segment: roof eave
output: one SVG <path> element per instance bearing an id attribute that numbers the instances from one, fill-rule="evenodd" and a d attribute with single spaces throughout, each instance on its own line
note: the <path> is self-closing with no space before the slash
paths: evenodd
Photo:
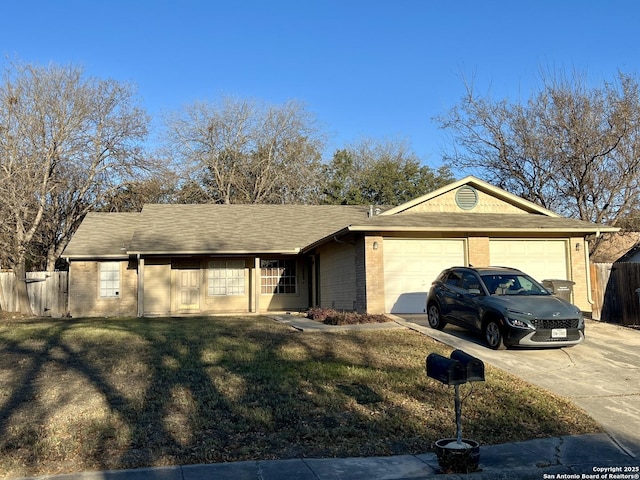
<path id="1" fill-rule="evenodd" d="M 132 250 L 128 251 L 129 254 L 142 256 L 151 255 L 175 256 L 194 255 L 265 255 L 285 255 L 300 254 L 301 249 L 297 247 L 290 249 L 255 250 L 229 250 L 186 250 L 182 251 L 170 250 Z"/>
<path id="2" fill-rule="evenodd" d="M 541 232 L 599 234 L 605 232 L 618 232 L 620 229 L 616 227 L 604 227 L 599 228 L 587 227 L 526 227 L 522 228 L 514 227 L 433 227 L 426 226 L 414 227 L 390 226 L 377 226 L 373 225 L 365 226 L 359 226 L 355 225 L 347 227 L 348 231 L 357 232 L 377 231 L 382 232 L 398 231 L 407 232 Z"/>
<path id="3" fill-rule="evenodd" d="M 64 255 L 61 257 L 69 261 L 70 260 L 90 260 L 94 259 L 117 260 L 129 260 L 129 253 L 126 254 L 93 254 L 71 255 Z"/>
<path id="4" fill-rule="evenodd" d="M 349 233 L 351 230 L 351 226 L 347 226 L 331 234 L 321 238 L 308 245 L 301 249 L 301 253 L 307 253 L 317 247 L 327 242 Z M 361 231 L 360 229 L 356 231 Z"/>

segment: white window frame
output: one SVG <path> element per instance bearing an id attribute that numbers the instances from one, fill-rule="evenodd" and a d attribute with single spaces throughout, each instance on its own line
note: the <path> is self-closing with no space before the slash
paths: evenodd
<path id="1" fill-rule="evenodd" d="M 118 298 L 120 295 L 120 290 L 121 268 L 120 262 L 116 261 L 108 261 L 104 262 L 99 262 L 99 296 L 102 298 Z"/>
<path id="2" fill-rule="evenodd" d="M 245 264 L 244 260 L 210 260 L 208 263 L 207 280 L 207 296 L 244 296 L 246 292 L 245 283 Z"/>
<path id="3" fill-rule="evenodd" d="M 261 259 L 260 265 L 261 269 L 261 284 L 260 288 L 261 294 L 284 295 L 293 295 L 297 294 L 297 263 L 295 259 Z"/>

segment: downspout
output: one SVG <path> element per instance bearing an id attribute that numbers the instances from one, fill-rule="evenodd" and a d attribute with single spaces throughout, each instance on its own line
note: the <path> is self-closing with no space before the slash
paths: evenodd
<path id="1" fill-rule="evenodd" d="M 587 300 L 589 304 L 593 306 L 595 302 L 594 301 L 592 296 L 591 273 L 589 253 L 589 245 L 587 240 L 585 238 L 584 243 L 584 250 L 586 270 L 587 286 Z"/>
<path id="2" fill-rule="evenodd" d="M 591 275 L 590 261 L 589 252 L 589 244 L 585 237 L 584 244 L 585 265 L 586 270 L 587 286 L 587 300 L 589 304 L 593 306 L 595 303 L 592 296 Z M 597 230 L 594 237 L 598 238 L 601 235 L 601 231 Z"/>

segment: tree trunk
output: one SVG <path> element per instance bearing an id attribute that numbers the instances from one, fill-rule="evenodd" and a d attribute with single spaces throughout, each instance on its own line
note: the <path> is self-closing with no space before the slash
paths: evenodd
<path id="1" fill-rule="evenodd" d="M 55 246 L 55 245 L 51 246 L 50 246 L 47 252 L 47 256 L 46 269 L 47 272 L 54 272 L 55 270 L 56 263 L 57 259 L 57 250 Z"/>
<path id="2" fill-rule="evenodd" d="M 15 289 L 17 300 L 17 311 L 27 315 L 32 315 L 32 312 L 28 296 L 26 278 L 25 258 L 21 258 L 14 266 L 15 284 Z"/>

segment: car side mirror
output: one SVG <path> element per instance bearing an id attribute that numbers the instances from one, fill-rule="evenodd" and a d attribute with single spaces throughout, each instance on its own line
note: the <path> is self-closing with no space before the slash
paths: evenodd
<path id="1" fill-rule="evenodd" d="M 470 295 L 479 295 L 481 294 L 481 290 L 476 288 L 470 288 L 468 291 Z"/>

